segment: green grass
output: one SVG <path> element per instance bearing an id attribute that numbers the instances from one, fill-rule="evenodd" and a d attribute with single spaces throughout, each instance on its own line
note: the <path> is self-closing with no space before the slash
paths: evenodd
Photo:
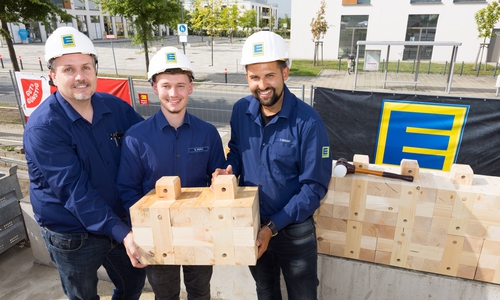
<path id="1" fill-rule="evenodd" d="M 290 75 L 295 76 L 317 76 L 322 69 L 330 69 L 347 71 L 347 59 L 339 60 L 324 60 L 323 62 L 319 61 L 315 67 L 312 60 L 293 60 Z M 484 64 L 482 65 L 480 70 L 474 69 L 474 63 L 467 63 L 463 64 L 460 62 L 455 65 L 454 70 L 454 74 L 470 75 L 487 76 L 500 75 L 500 66 L 495 73 L 496 64 L 492 63 L 488 63 L 486 70 Z M 444 74 L 449 72 L 450 64 L 440 63 L 435 63 L 427 61 L 423 61 L 420 63 L 419 72 L 421 74 Z M 405 61 L 401 62 L 389 62 L 388 67 L 388 72 L 411 73 L 416 71 L 416 62 L 410 61 Z M 358 70 L 363 70 L 363 62 L 361 59 L 358 63 Z M 379 72 L 383 72 L 383 62 L 380 62 Z M 340 62 L 340 70 L 339 68 L 339 61 Z"/>

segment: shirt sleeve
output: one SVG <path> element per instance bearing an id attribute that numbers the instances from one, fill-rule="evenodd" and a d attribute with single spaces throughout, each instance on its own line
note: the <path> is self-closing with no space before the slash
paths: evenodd
<path id="1" fill-rule="evenodd" d="M 233 174 L 237 177 L 241 175 L 241 163 L 242 163 L 240 154 L 238 146 L 238 136 L 235 129 L 236 125 L 235 118 L 239 118 L 237 117 L 238 112 L 236 112 L 234 107 L 233 110 L 230 122 L 231 131 L 231 135 L 230 139 L 228 143 L 229 152 L 227 155 L 227 159 L 226 163 L 224 167 L 225 169 L 228 165 L 232 165 Z"/>
<path id="2" fill-rule="evenodd" d="M 208 167 L 207 174 L 211 175 L 217 168 L 221 168 L 225 167 L 226 160 L 222 143 L 222 140 L 217 130 L 214 127 L 214 131 L 210 142 L 211 144 L 210 148 L 211 150 Z"/>
<path id="3" fill-rule="evenodd" d="M 25 149 L 41 174 L 45 180 L 54 196 L 55 201 L 59 201 L 90 233 L 112 236 L 116 241 L 121 242 L 130 229 L 113 211 L 107 203 L 92 186 L 87 173 L 82 166 L 82 160 L 92 160 L 90 156 L 78 157 L 76 146 L 71 143 L 71 137 L 55 128 L 33 127 L 25 135 Z"/>
<path id="4" fill-rule="evenodd" d="M 315 120 L 304 133 L 300 145 L 300 164 L 299 179 L 300 189 L 298 194 L 293 195 L 284 208 L 271 217 L 271 218 L 279 230 L 294 222 L 301 222 L 313 215 L 320 205 L 320 201 L 324 198 L 327 192 L 332 170 L 332 164 L 331 155 L 329 149 L 329 142 L 326 130 L 322 122 Z"/>
<path id="5" fill-rule="evenodd" d="M 131 206 L 137 202 L 140 198 L 144 196 L 143 182 L 144 174 L 144 170 L 142 166 L 141 157 L 136 139 L 126 134 L 124 138 L 124 142 L 122 146 L 120 164 L 117 177 L 117 187 L 123 206 L 126 210 L 128 212 Z"/>

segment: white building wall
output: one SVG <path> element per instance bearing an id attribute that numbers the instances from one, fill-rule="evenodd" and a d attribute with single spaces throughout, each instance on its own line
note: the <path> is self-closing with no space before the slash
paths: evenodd
<path id="1" fill-rule="evenodd" d="M 479 10 L 486 7 L 488 3 L 496 0 L 487 0 L 483 2 L 463 3 L 455 3 L 451 0 L 444 0 L 440 3 L 410 3 L 410 0 L 371 0 L 371 4 L 349 5 L 343 5 L 341 0 L 326 1 L 326 19 L 330 27 L 323 40 L 324 44 L 324 50 L 323 54 L 325 60 L 336 60 L 340 56 L 338 51 L 341 16 L 350 15 L 369 15 L 366 41 L 405 41 L 408 19 L 408 15 L 421 15 L 438 14 L 439 16 L 436 32 L 435 41 L 461 42 L 458 52 L 457 61 L 474 62 L 479 49 L 479 45 L 484 41 L 477 37 L 478 33 L 474 15 Z M 293 15 L 291 30 L 290 50 L 292 59 L 312 59 L 314 55 L 314 44 L 312 37 L 310 23 L 316 16 L 321 4 L 321 0 L 310 0 L 306 3 L 302 0 L 292 0 L 291 14 Z M 432 61 L 440 62 L 449 61 L 451 56 L 451 47 L 434 47 Z M 403 46 L 396 47 L 392 46 L 390 50 L 390 60 L 402 59 Z M 381 57 L 386 58 L 387 46 L 367 46 L 366 49 L 373 50 L 382 50 Z"/>

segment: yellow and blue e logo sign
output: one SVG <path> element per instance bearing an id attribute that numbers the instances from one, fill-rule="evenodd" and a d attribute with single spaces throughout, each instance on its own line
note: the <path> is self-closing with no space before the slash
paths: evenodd
<path id="1" fill-rule="evenodd" d="M 418 161 L 419 167 L 440 170 L 449 171 L 457 158 L 470 106 L 464 105 L 455 105 L 436 103 L 411 102 L 384 100 L 382 104 L 378 135 L 375 154 L 375 164 L 388 164 L 399 165 L 402 159 L 412 159 Z"/>
<path id="2" fill-rule="evenodd" d="M 260 43 L 257 43 L 253 44 L 253 56 L 260 56 L 264 55 L 264 45 L 261 41 Z"/>
<path id="3" fill-rule="evenodd" d="M 75 44 L 73 34 L 67 34 L 65 35 L 61 35 L 61 39 L 63 48 L 75 47 Z"/>
<path id="4" fill-rule="evenodd" d="M 177 63 L 176 53 L 175 52 L 171 52 L 169 53 L 165 53 L 165 57 L 166 63 Z"/>

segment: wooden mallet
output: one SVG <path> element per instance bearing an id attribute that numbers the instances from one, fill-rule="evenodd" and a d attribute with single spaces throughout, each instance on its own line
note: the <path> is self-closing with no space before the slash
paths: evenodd
<path id="1" fill-rule="evenodd" d="M 347 174 L 351 174 L 358 173 L 373 175 L 390 178 L 397 179 L 405 180 L 406 181 L 413 182 L 414 177 L 412 176 L 401 175 L 399 174 L 381 171 L 370 170 L 361 168 L 357 168 L 352 164 L 351 164 L 344 158 L 339 158 L 337 161 L 333 171 L 336 177 L 343 177 Z"/>

